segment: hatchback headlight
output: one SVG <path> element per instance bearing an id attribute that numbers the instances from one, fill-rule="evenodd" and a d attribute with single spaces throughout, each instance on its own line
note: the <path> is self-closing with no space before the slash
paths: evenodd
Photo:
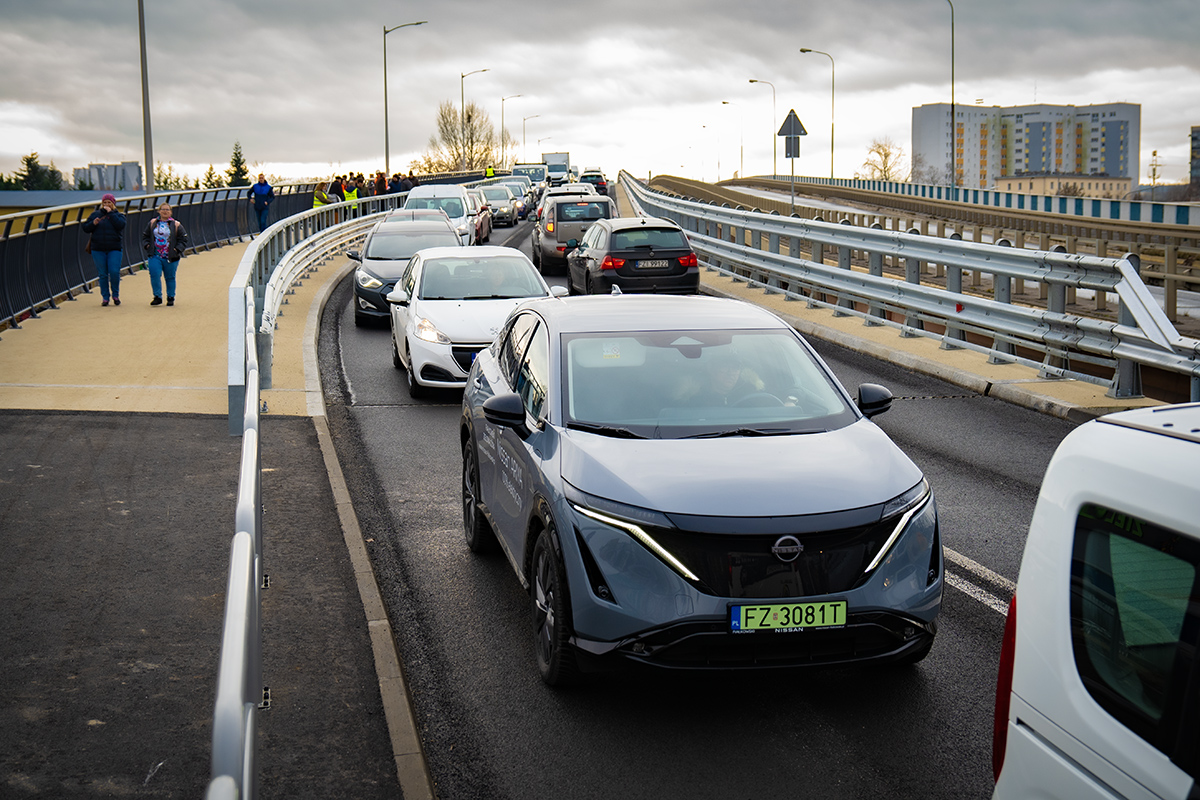
<path id="1" fill-rule="evenodd" d="M 368 272 L 358 268 L 356 271 L 356 280 L 359 286 L 364 289 L 374 289 L 383 286 L 383 282 Z"/>
<path id="2" fill-rule="evenodd" d="M 451 340 L 438 330 L 434 324 L 426 318 L 418 318 L 415 324 L 415 335 L 420 339 L 427 342 L 447 345 L 451 344 Z"/>

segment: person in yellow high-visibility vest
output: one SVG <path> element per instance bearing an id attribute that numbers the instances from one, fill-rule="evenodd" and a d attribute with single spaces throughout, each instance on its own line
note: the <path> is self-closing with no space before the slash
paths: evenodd
<path id="1" fill-rule="evenodd" d="M 352 179 L 344 183 L 344 193 L 346 201 L 354 201 L 358 199 L 359 195 L 358 187 Z M 358 216 L 358 208 L 356 205 L 349 207 L 348 216 L 352 218 Z"/>
<path id="2" fill-rule="evenodd" d="M 315 188 L 313 199 L 313 208 L 319 208 L 334 202 L 329 196 L 327 192 L 327 182 L 322 182 Z"/>
<path id="3" fill-rule="evenodd" d="M 495 170 L 493 166 L 489 165 L 485 171 L 485 177 L 490 178 L 495 177 Z"/>

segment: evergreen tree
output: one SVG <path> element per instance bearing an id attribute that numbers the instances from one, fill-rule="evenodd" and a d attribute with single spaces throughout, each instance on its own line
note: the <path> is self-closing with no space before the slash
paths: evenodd
<path id="1" fill-rule="evenodd" d="M 204 188 L 220 188 L 225 185 L 220 175 L 216 173 L 211 163 L 202 180 L 202 184 Z"/>
<path id="2" fill-rule="evenodd" d="M 32 191 L 45 190 L 61 190 L 63 186 L 63 177 L 61 172 L 54 166 L 53 161 L 49 167 L 39 164 L 38 153 L 34 152 L 29 155 L 22 157 L 22 169 L 13 174 L 12 180 L 19 184 L 16 188 Z"/>
<path id="3" fill-rule="evenodd" d="M 229 167 L 225 174 L 228 178 L 227 185 L 231 187 L 250 186 L 249 173 L 247 167 L 247 163 L 242 152 L 240 141 L 235 141 Z"/>

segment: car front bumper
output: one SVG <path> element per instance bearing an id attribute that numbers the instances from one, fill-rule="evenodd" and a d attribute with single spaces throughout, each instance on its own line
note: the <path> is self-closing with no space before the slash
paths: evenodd
<path id="1" fill-rule="evenodd" d="M 408 340 L 411 373 L 420 385 L 435 388 L 465 388 L 467 380 L 467 376 L 474 358 L 479 352 L 488 347 L 490 343 L 455 343 L 451 344 L 431 343 L 415 337 L 410 334 Z"/>

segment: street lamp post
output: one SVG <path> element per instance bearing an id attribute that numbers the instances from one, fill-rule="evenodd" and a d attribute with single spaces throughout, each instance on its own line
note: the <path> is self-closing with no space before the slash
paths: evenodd
<path id="1" fill-rule="evenodd" d="M 387 34 L 400 28 L 427 24 L 427 20 L 402 24 L 391 28 L 383 26 L 383 63 L 384 95 L 385 137 L 385 174 L 390 177 L 390 151 L 387 76 L 387 57 L 386 38 Z"/>
<path id="2" fill-rule="evenodd" d="M 951 160 L 950 168 L 951 176 L 951 187 L 956 189 L 957 183 L 957 135 L 955 89 L 955 44 L 954 21 L 954 7 L 951 0 L 947 0 L 950 8 L 951 54 Z"/>
<path id="3" fill-rule="evenodd" d="M 488 67 L 460 74 L 460 172 L 466 172 L 466 132 L 465 109 L 465 90 L 464 88 L 465 78 L 471 75 L 489 71 Z"/>
<path id="4" fill-rule="evenodd" d="M 771 146 L 772 152 L 772 176 L 774 177 L 777 173 L 777 167 L 776 120 L 776 91 L 773 83 L 763 80 L 749 79 L 750 84 L 760 83 L 765 84 L 771 87 L 772 95 L 772 104 L 773 114 Z"/>
<path id="5" fill-rule="evenodd" d="M 827 56 L 831 62 L 831 131 L 830 154 L 830 178 L 834 178 L 834 136 L 835 92 L 835 63 L 833 57 L 828 53 L 823 51 L 806 48 L 801 48 L 800 52 L 804 54 L 811 53 L 815 53 Z"/>
<path id="6" fill-rule="evenodd" d="M 508 99 L 518 98 L 524 96 L 520 94 L 506 96 L 501 98 L 501 126 L 500 137 L 501 159 L 501 168 L 503 169 L 507 160 L 505 142 L 504 111 L 504 102 Z"/>
<path id="7" fill-rule="evenodd" d="M 738 178 L 744 178 L 744 121 L 739 117 L 739 165 Z M 721 104 L 737 108 L 737 104 L 723 100 Z"/>
<path id="8" fill-rule="evenodd" d="M 522 162 L 527 164 L 526 145 L 526 128 L 525 124 L 528 119 L 539 117 L 541 115 L 538 114 L 523 117 L 522 126 Z"/>

